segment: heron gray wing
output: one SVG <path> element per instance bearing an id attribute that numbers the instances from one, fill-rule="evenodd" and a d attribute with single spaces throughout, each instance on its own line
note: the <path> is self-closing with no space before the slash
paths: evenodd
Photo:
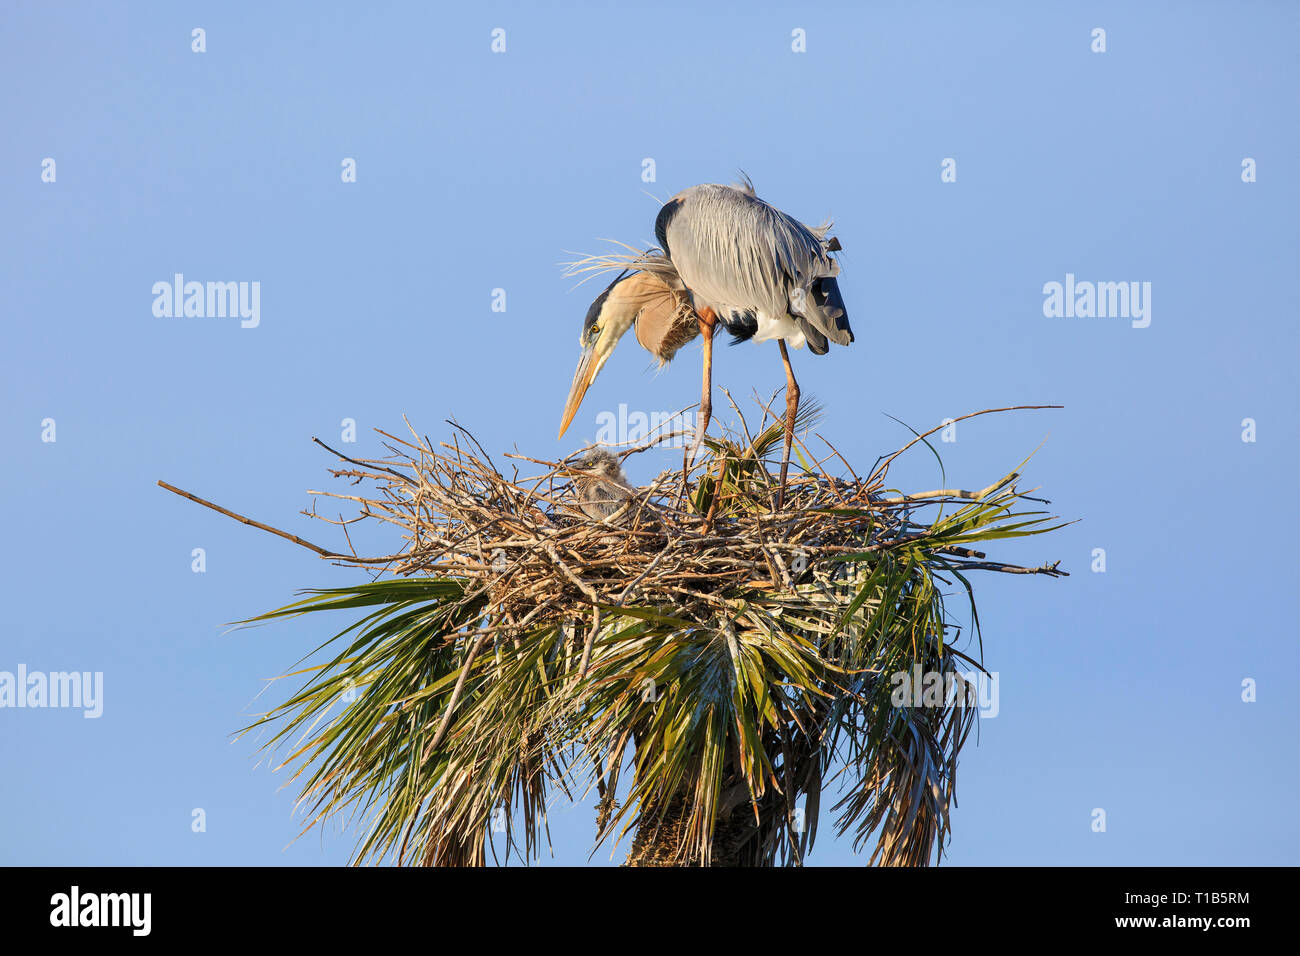
<path id="1" fill-rule="evenodd" d="M 751 192 L 734 187 L 713 184 L 690 187 L 666 204 L 656 224 L 657 237 L 687 286 L 701 301 L 720 312 L 758 310 L 774 317 L 792 316 L 834 343 L 848 345 L 852 336 L 834 278 L 840 267 L 824 246 L 825 226 L 816 231 L 754 196 Z"/>

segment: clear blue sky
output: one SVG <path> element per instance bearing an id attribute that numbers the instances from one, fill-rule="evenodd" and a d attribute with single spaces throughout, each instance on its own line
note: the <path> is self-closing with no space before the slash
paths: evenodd
<path id="1" fill-rule="evenodd" d="M 371 428 L 400 429 L 402 415 L 435 437 L 454 414 L 490 448 L 556 456 L 593 437 L 600 409 L 677 409 L 698 395 L 698 347 L 657 375 L 629 338 L 597 382 L 566 441 L 554 440 L 591 286 L 573 292 L 555 264 L 605 237 L 651 242 L 657 197 L 747 171 L 762 196 L 808 222 L 834 215 L 856 345 L 823 358 L 794 354 L 805 390 L 827 405 L 823 429 L 851 459 L 868 464 L 910 437 L 885 412 L 921 428 L 987 406 L 1052 402 L 1067 408 L 965 422 L 943 450 L 949 483 L 976 488 L 1000 476 L 1045 440 L 1027 475 L 1074 524 L 1050 537 L 999 548 L 1011 560 L 1063 559 L 1069 579 L 979 578 L 986 665 L 1001 674 L 1000 712 L 963 756 L 952 863 L 1279 864 L 1297 862 L 1294 601 L 1297 307 L 1300 10 L 1289 4 L 1075 4 L 778 6 L 749 2 L 728 7 L 583 4 L 564 14 L 511 5 L 44 4 L 6 3 L 0 15 L 0 264 L 7 314 L 0 328 L 0 496 L 5 502 L 0 671 L 103 671 L 104 716 L 92 721 L 71 710 L 0 710 L 0 863 L 342 863 L 352 840 L 335 829 L 297 841 L 291 793 L 232 732 L 246 721 L 261 686 L 321 639 L 320 621 L 225 633 L 223 624 L 285 603 L 297 589 L 359 580 L 293 546 L 166 494 L 159 478 L 315 540 L 328 530 L 300 515 L 331 462 L 309 437 L 338 438 L 342 418 L 357 420 L 360 453 L 376 450 Z M 1151 324 L 1142 330 L 1119 318 L 1044 318 L 1042 286 L 1070 272 L 1080 280 L 1151 282 Z M 152 285 L 179 272 L 194 280 L 261 282 L 261 321 L 154 317 Z M 771 345 L 721 350 L 714 379 L 741 395 L 781 384 L 778 350 Z M 551 817 L 556 862 L 586 861 L 593 824 L 591 808 L 558 806 Z M 912 491 L 941 484 L 933 458 L 922 449 L 894 471 Z M 854 862 L 827 822 L 813 863 Z M 356 158 L 358 182 L 340 182 L 343 158 Z M 191 549 L 206 549 L 207 573 L 191 572 Z M 207 833 L 190 832 L 194 807 L 207 811 Z M 205 28 L 207 53 L 191 52 L 192 28 Z M 957 182 L 939 181 L 944 158 L 957 160 Z M 507 312 L 491 312 L 492 289 L 507 290 Z M 1106 549 L 1106 573 L 1090 571 L 1093 548 Z M 1244 679 L 1258 681 L 1258 702 L 1241 702 Z M 1091 52 L 1093 28 L 1106 29 L 1106 53 Z M 495 27 L 506 29 L 506 53 L 490 52 Z M 1242 182 L 1243 158 L 1257 161 L 1257 183 Z M 1093 808 L 1106 809 L 1107 832 L 1091 831 Z M 793 29 L 806 30 L 807 53 L 791 51 Z M 1242 419 L 1257 421 L 1257 441 L 1242 442 Z M 656 160 L 656 183 L 640 180 L 645 157 Z M 57 442 L 40 440 L 45 418 L 56 420 Z M 40 179 L 45 157 L 56 159 L 56 182 Z M 671 464 L 665 451 L 634 479 Z"/>

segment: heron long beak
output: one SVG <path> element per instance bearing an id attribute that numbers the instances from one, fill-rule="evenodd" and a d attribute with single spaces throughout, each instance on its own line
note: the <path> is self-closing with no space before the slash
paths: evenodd
<path id="1" fill-rule="evenodd" d="M 575 373 L 563 415 L 558 437 L 562 437 L 572 421 L 588 388 L 610 353 L 598 353 L 595 344 L 584 347 Z"/>

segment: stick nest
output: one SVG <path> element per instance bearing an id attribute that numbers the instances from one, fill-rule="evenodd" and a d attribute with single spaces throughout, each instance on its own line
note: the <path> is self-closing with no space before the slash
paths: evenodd
<path id="1" fill-rule="evenodd" d="M 922 521 L 927 507 L 990 504 L 998 508 L 1020 498 L 1015 471 L 982 490 L 941 489 L 906 495 L 886 491 L 889 464 L 931 431 L 879 462 L 864 479 L 823 438 L 824 457 L 814 457 L 803 440 L 795 448 L 804 468 L 793 462 L 781 510 L 776 510 L 777 477 L 768 460 L 780 448 L 781 424 L 766 417 L 754 435 L 741 419 L 741 432 L 707 440 L 706 451 L 693 466 L 663 471 L 650 484 L 636 488 L 622 481 L 620 463 L 682 433 L 673 433 L 633 447 L 603 450 L 589 446 L 558 462 L 512 454 L 508 477 L 468 431 L 453 422 L 454 440 L 436 445 L 413 432 L 409 441 L 381 431 L 392 454 L 386 459 L 356 460 L 329 449 L 347 464 L 330 472 L 371 488 L 373 493 L 311 492 L 356 503 L 360 515 L 341 524 L 370 519 L 399 526 L 406 544 L 399 552 L 379 557 L 320 552 L 342 564 L 381 566 L 394 574 L 452 577 L 471 582 L 466 599 L 488 594 L 503 620 L 513 625 L 569 619 L 605 607 L 670 607 L 673 618 L 702 622 L 720 612 L 730 614 L 735 597 L 786 599 L 798 595 L 815 604 L 849 601 L 859 581 L 858 563 L 873 553 L 920 545 L 943 558 L 948 569 L 1062 575 L 1056 564 L 1026 567 L 987 560 L 985 553 L 942 540 L 961 536 Z"/>
<path id="2" fill-rule="evenodd" d="M 310 515 L 341 526 L 349 551 L 331 551 L 162 483 L 175 493 L 385 580 L 347 589 L 326 589 L 255 621 L 327 609 L 380 607 L 345 633 L 347 646 L 302 689 L 260 722 L 285 721 L 270 745 L 305 735 L 293 751 L 313 768 L 302 791 L 320 818 L 381 792 L 385 798 L 357 856 L 447 864 L 482 864 L 493 813 L 521 807 L 526 857 L 543 837 L 548 788 L 599 790 L 598 841 L 636 827 L 633 861 L 760 865 L 802 860 L 814 839 L 824 772 L 835 754 L 848 753 L 838 829 L 856 829 L 855 847 L 876 833 L 875 862 L 918 866 L 943 853 L 959 751 L 976 715 L 967 697 L 896 701 L 895 678 L 918 668 L 947 679 L 978 660 L 957 649 L 944 592 L 965 590 L 975 618 L 970 570 L 1061 576 L 1057 563 L 1029 567 L 989 560 L 981 549 L 990 541 L 1036 535 L 1060 526 L 1016 486 L 1021 466 L 977 492 L 950 487 L 905 495 L 887 487 L 890 464 L 942 425 L 877 461 L 864 478 L 821 436 L 808 437 L 813 403 L 802 403 L 790 476 L 780 510 L 772 461 L 780 452 L 784 427 L 767 409 L 753 431 L 733 402 L 740 426 L 709 439 L 701 458 L 636 487 L 624 479 L 621 463 L 680 433 L 621 449 L 585 448 L 558 462 L 510 454 L 508 475 L 459 424 L 445 443 L 382 433 L 390 455 L 381 459 L 341 458 L 333 474 L 352 483 L 347 491 L 314 492 L 355 506 L 353 518 Z M 404 543 L 391 554 L 360 555 L 351 544 L 358 521 L 396 526 Z M 316 725 L 331 703 L 356 690 L 343 715 L 349 734 Z M 632 789 L 620 798 L 619 777 L 629 745 L 638 755 Z M 812 826 L 795 824 L 800 799 Z"/>

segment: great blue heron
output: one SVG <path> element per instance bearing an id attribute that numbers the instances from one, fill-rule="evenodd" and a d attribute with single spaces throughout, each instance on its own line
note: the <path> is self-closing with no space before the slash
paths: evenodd
<path id="1" fill-rule="evenodd" d="M 699 427 L 688 459 L 693 461 L 711 418 L 712 339 L 720 324 L 733 336 L 733 343 L 777 339 L 787 379 L 785 433 L 777 506 L 782 503 L 800 391 L 790 363 L 786 342 L 798 349 L 806 343 L 813 354 L 826 354 L 830 343 L 846 346 L 854 340 L 836 278 L 840 266 L 831 254 L 841 248 L 837 239 L 825 237 L 830 224 L 811 228 L 756 197 L 749 181 L 739 186 L 708 184 L 687 188 L 662 206 L 654 226 L 660 248 L 640 256 L 591 257 L 583 263 L 623 264 L 630 270 L 618 276 L 593 303 L 586 316 L 580 340 L 582 351 L 561 423 L 561 437 L 575 415 L 585 393 L 623 335 L 632 327 L 641 345 L 665 363 L 695 335 L 703 335 L 703 378 Z"/>

